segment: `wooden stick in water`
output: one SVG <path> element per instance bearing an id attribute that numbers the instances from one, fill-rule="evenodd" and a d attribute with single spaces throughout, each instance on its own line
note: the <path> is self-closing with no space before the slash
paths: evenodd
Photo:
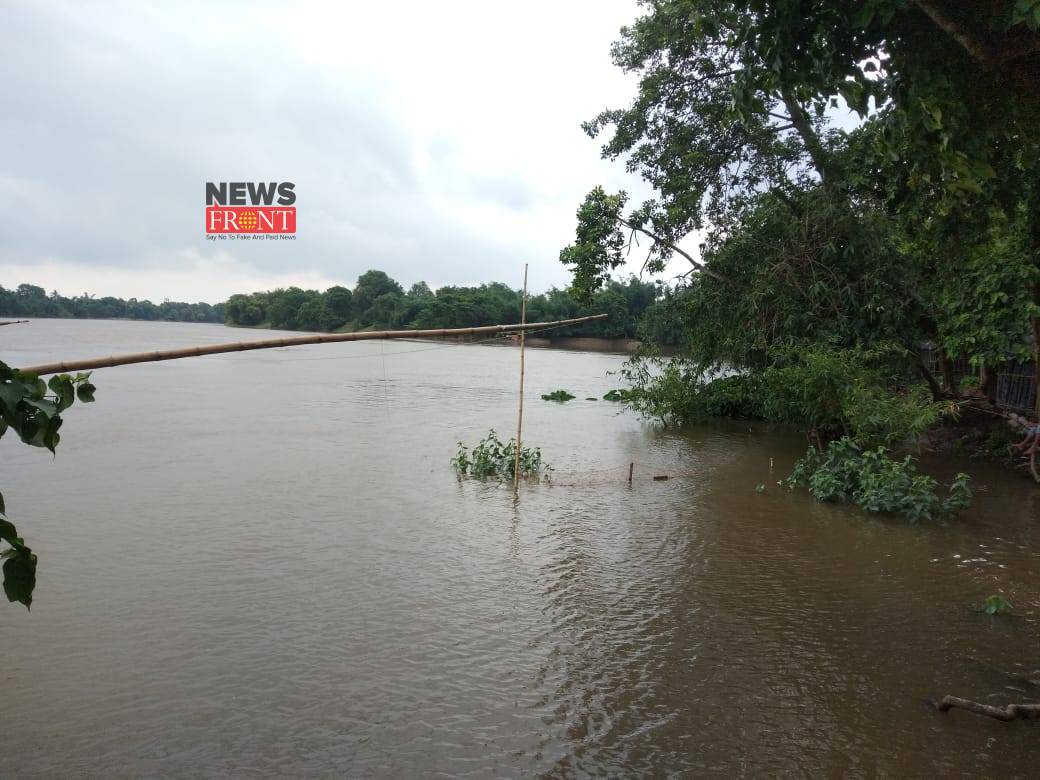
<path id="1" fill-rule="evenodd" d="M 522 432 L 524 390 L 525 355 L 525 332 L 521 329 L 520 334 L 520 376 L 518 421 L 514 469 L 514 498 L 518 499 L 520 471 L 521 438 Z M 521 325 L 526 323 L 526 309 L 527 287 L 528 264 L 525 263 L 523 289 L 521 304 Z"/>
<path id="2" fill-rule="evenodd" d="M 20 368 L 23 373 L 38 375 L 90 370 L 130 364 L 160 361 L 232 352 L 315 344 L 381 339 L 400 339 L 433 338 L 447 336 L 509 333 L 568 325 L 607 318 L 607 313 L 556 321 L 518 324 L 504 324 L 466 328 L 359 332 L 336 334 L 317 334 L 249 342 L 226 343 L 183 348 L 171 350 L 128 354 L 97 358 L 50 363 Z"/>
<path id="3" fill-rule="evenodd" d="M 1040 704 L 1031 703 L 1021 704 L 1009 704 L 1004 707 L 985 704 L 948 695 L 935 705 L 938 710 L 945 712 L 953 708 L 961 708 L 978 715 L 982 715 L 1007 722 L 1020 718 L 1040 718 Z"/>

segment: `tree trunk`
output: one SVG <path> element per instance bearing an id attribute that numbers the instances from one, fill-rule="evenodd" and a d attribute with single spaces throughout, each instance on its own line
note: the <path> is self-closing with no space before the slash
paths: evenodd
<path id="1" fill-rule="evenodd" d="M 996 401 L 997 387 L 997 372 L 992 366 L 984 363 L 980 368 L 980 384 L 982 392 L 985 397 L 991 405 L 995 405 Z"/>
<path id="2" fill-rule="evenodd" d="M 784 90 L 781 94 L 785 106 L 790 116 L 792 124 L 800 137 L 809 155 L 814 167 L 817 171 L 825 188 L 830 189 L 834 187 L 836 177 L 832 161 L 814 128 L 809 116 L 794 97 L 788 90 Z"/>
<path id="3" fill-rule="evenodd" d="M 1040 317 L 1035 316 L 1032 318 L 1033 332 L 1033 377 L 1035 393 L 1034 406 L 1034 410 L 1040 422 Z M 1035 288 L 1034 295 L 1034 301 L 1040 304 L 1040 284 Z"/>
<path id="4" fill-rule="evenodd" d="M 928 385 L 933 397 L 933 400 L 938 401 L 944 397 L 942 389 L 933 375 L 925 365 L 919 355 L 917 359 L 918 368 L 923 378 Z"/>
<path id="5" fill-rule="evenodd" d="M 957 398 L 959 394 L 957 382 L 951 363 L 941 344 L 940 344 L 937 351 L 938 359 L 944 382 L 947 394 L 953 398 Z"/>

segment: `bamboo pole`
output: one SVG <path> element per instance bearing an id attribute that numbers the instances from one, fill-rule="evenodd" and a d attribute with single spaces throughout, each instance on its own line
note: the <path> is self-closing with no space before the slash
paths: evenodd
<path id="1" fill-rule="evenodd" d="M 557 321 L 517 324 L 504 324 L 466 328 L 360 332 L 336 334 L 322 334 L 247 342 L 227 343 L 183 348 L 171 350 L 125 354 L 106 357 L 50 363 L 21 368 L 22 373 L 40 375 L 97 369 L 137 363 L 152 362 L 232 352 L 316 344 L 383 339 L 407 339 L 519 332 L 536 329 L 562 326 L 607 318 L 607 313 L 588 316 Z"/>
<path id="2" fill-rule="evenodd" d="M 520 330 L 520 373 L 519 396 L 518 418 L 514 470 L 514 499 L 518 498 L 520 471 L 521 439 L 522 432 L 525 364 L 525 331 Z M 526 309 L 528 266 L 525 262 L 523 289 L 521 304 L 521 325 L 526 324 Z"/>

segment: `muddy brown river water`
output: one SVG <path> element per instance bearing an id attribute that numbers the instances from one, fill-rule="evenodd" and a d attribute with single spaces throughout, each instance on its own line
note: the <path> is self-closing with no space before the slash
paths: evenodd
<path id="1" fill-rule="evenodd" d="M 41 558 L 33 610 L 2 606 L 2 775 L 10 777 L 358 777 L 1037 776 L 1040 726 L 930 710 L 924 699 L 949 693 L 998 704 L 1034 698 L 1010 678 L 1040 674 L 1040 490 L 993 467 L 973 467 L 978 495 L 974 508 L 955 520 L 911 526 L 776 488 L 805 444 L 798 436 L 759 425 L 722 425 L 665 433 L 602 400 L 620 356 L 529 350 L 525 436 L 556 469 L 555 484 L 525 486 L 518 507 L 504 486 L 456 480 L 448 462 L 459 439 L 473 443 L 491 427 L 508 436 L 515 425 L 517 352 L 505 347 L 374 342 L 291 348 L 96 371 L 97 403 L 68 410 L 57 458 L 4 437 L 2 483 L 9 513 Z M 0 358 L 11 365 L 269 336 L 208 325 L 38 320 L 0 330 Z M 1013 617 L 993 618 L 976 611 L 986 595 L 1001 592 L 1015 605 Z M 538 395 L 560 387 L 579 397 L 565 406 L 541 402 Z M 930 464 L 942 476 L 965 464 Z M 626 485 L 628 462 L 636 463 L 633 486 Z"/>

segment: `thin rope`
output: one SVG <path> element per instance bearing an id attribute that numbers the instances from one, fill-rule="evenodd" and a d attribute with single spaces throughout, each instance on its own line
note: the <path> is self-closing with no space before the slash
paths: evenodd
<path id="1" fill-rule="evenodd" d="M 384 408 L 387 420 L 390 419 L 388 394 L 386 364 L 384 350 L 382 341 L 380 341 L 380 349 L 382 366 L 383 380 Z"/>
<path id="2" fill-rule="evenodd" d="M 385 353 L 392 357 L 436 350 L 475 346 L 498 341 L 506 341 L 510 339 L 510 334 L 500 334 L 486 338 L 450 344 L 442 344 L 434 346 Z M 300 358 L 285 362 L 299 362 L 360 359 L 375 357 L 375 354 L 363 354 L 359 355 L 346 355 Z M 527 333 L 543 333 L 563 327 L 567 325 L 556 325 L 549 327 L 531 330 Z M 281 349 L 292 349 L 295 347 L 285 347 Z"/>

